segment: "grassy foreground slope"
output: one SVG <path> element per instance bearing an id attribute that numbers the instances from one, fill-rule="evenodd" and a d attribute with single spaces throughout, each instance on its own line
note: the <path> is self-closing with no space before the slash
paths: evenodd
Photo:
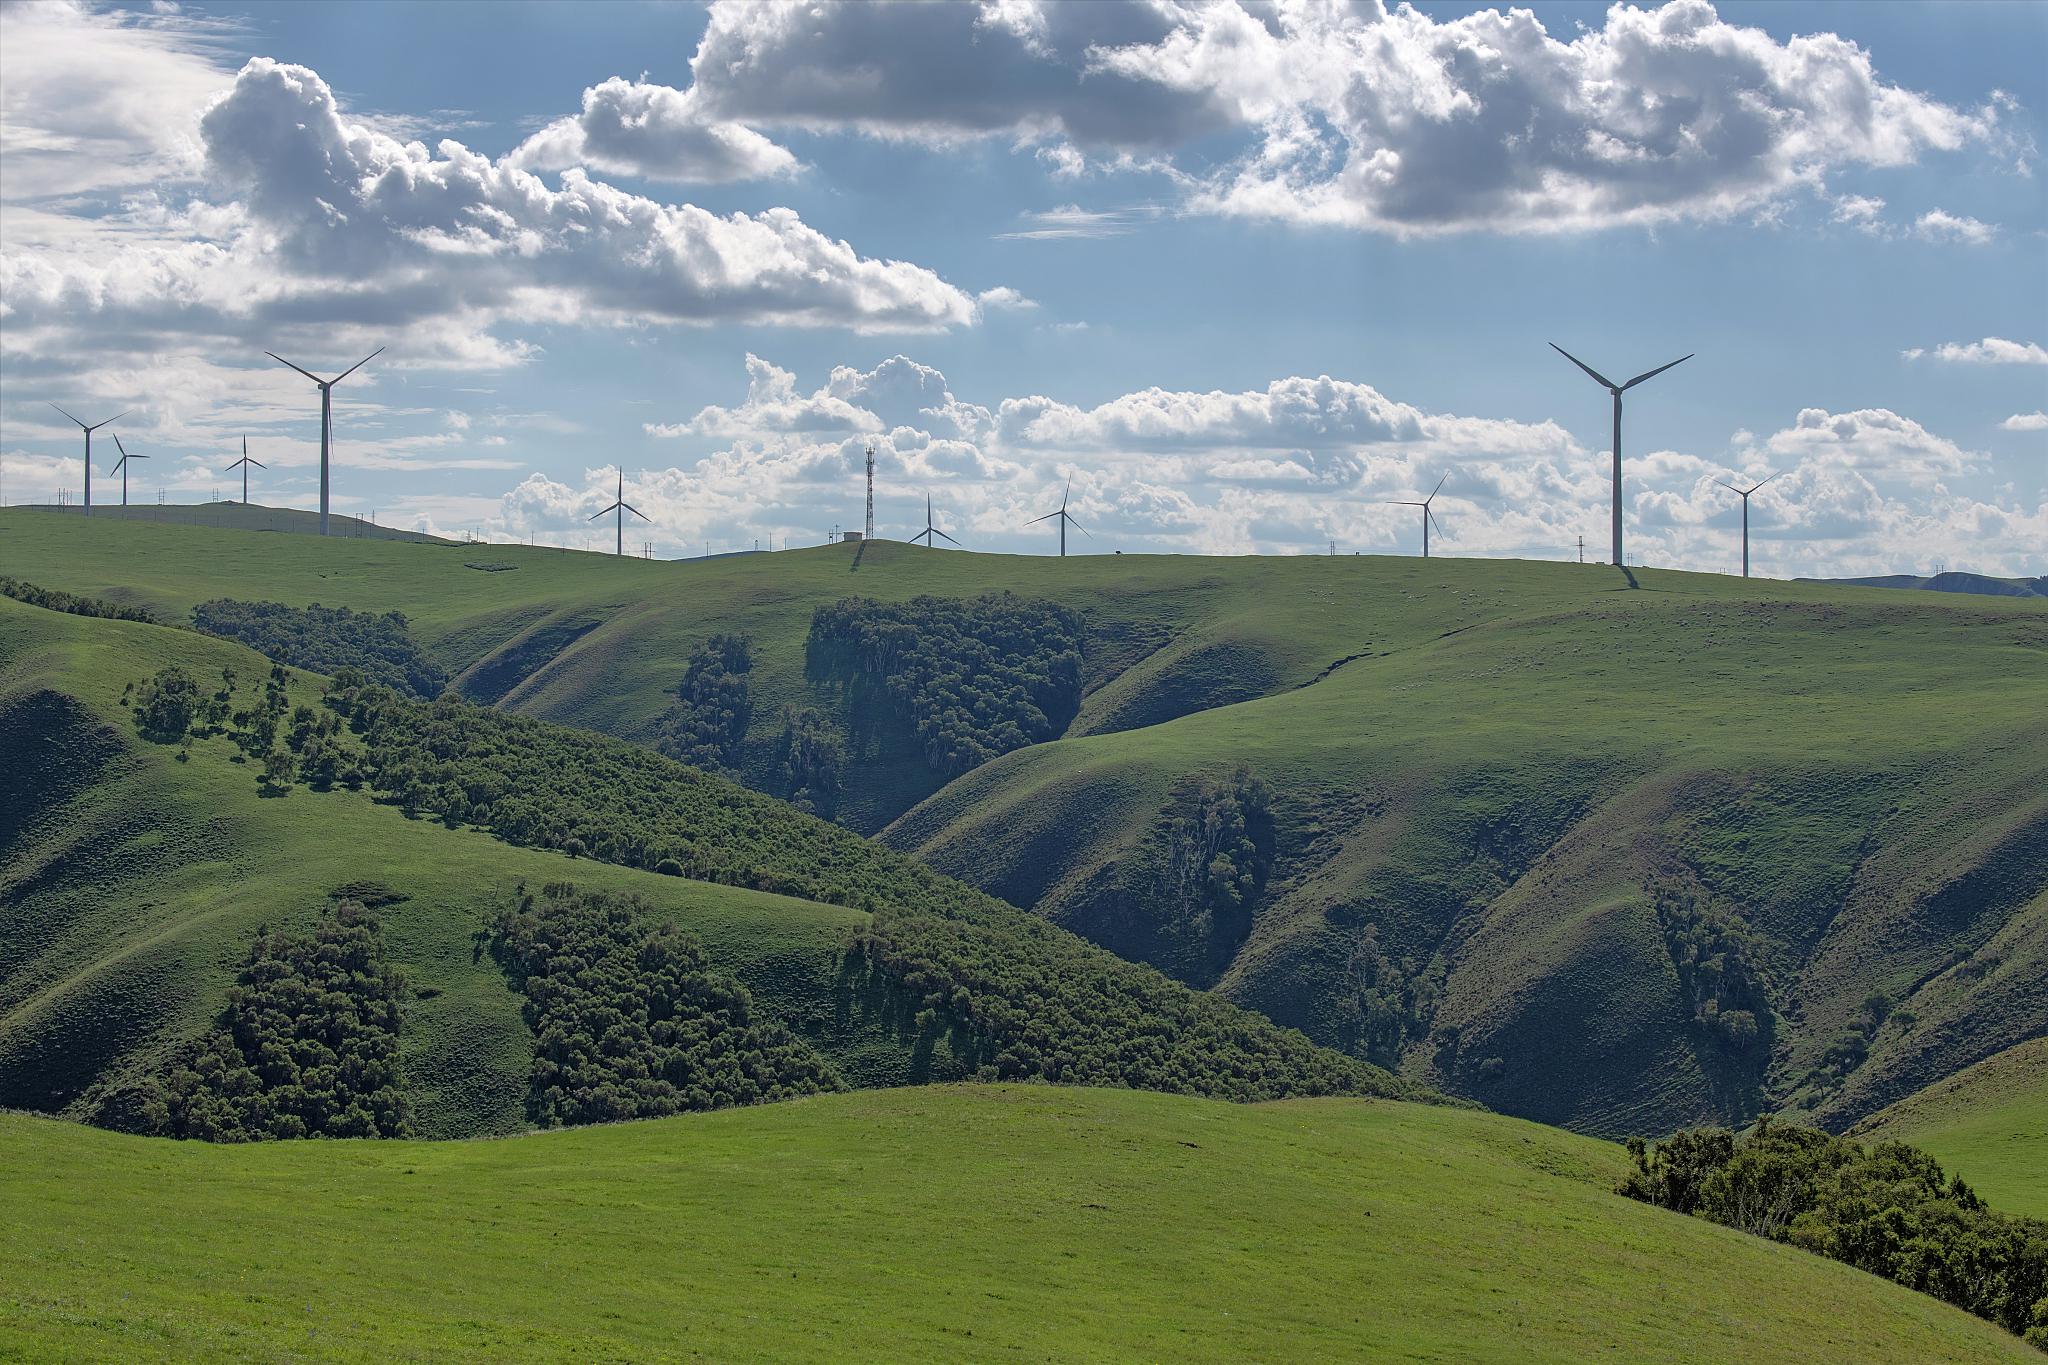
<path id="1" fill-rule="evenodd" d="M 1622 1154 L 1607 1145 L 1492 1115 L 1381 1102 L 1307 1101 L 1249 1107 L 1122 1091 L 973 1087 L 865 1092 L 702 1115 L 474 1143 L 328 1142 L 223 1148 L 103 1134 L 24 1116 L 0 1115 L 0 1202 L 13 1226 L 0 1245 L 0 1351 L 46 1360 L 311 1356 L 371 1360 L 477 1357 L 647 1359 L 1453 1359 L 1471 1361 L 2015 1361 L 2038 1357 L 1991 1325 L 1842 1265 L 1614 1196 Z"/>
<path id="2" fill-rule="evenodd" d="M 1926 1149 L 1977 1189 L 1995 1208 L 2048 1219 L 2048 1038 L 2040 1038 L 2000 1053 L 1892 1105 L 1855 1126 L 1850 1135 L 1866 1141 L 1902 1141 Z"/>

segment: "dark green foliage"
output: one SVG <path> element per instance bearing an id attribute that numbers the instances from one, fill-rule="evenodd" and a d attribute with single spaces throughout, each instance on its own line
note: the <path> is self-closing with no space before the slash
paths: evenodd
<path id="1" fill-rule="evenodd" d="M 1184 981 L 1205 986 L 1215 979 L 1250 932 L 1255 905 L 1271 869 L 1276 838 L 1267 784 L 1240 766 L 1228 780 L 1189 777 L 1176 782 L 1155 819 L 1148 839 L 1112 870 L 1087 904 L 1066 920 L 1118 954 L 1150 963 Z"/>
<path id="2" fill-rule="evenodd" d="M 194 607 L 193 622 L 198 630 L 242 643 L 278 662 L 317 673 L 333 674 L 346 667 L 360 670 L 369 680 L 420 697 L 436 697 L 447 684 L 446 673 L 420 652 L 408 633 L 406 616 L 398 612 L 356 612 L 349 608 L 326 608 L 317 603 L 305 608 L 293 608 L 280 603 L 217 598 Z"/>
<path id="3" fill-rule="evenodd" d="M 2048 1349 L 2048 1222 L 1995 1213 L 1961 1179 L 1946 1176 L 1933 1156 L 1903 1143 L 1882 1143 L 1869 1147 L 1813 1129 L 1774 1124 L 1765 1118 L 1745 1137 L 1720 1128 L 1683 1131 L 1662 1142 L 1628 1141 L 1635 1168 L 1619 1189 L 1622 1194 L 1826 1255 L 1950 1302 Z"/>
<path id="4" fill-rule="evenodd" d="M 8 576 L 0 575 L 0 594 L 28 604 L 80 616 L 124 620 L 148 624 L 161 624 L 159 618 L 146 608 L 122 605 L 105 599 L 80 595 L 43 587 Z"/>
<path id="5" fill-rule="evenodd" d="M 857 741 L 873 738 L 886 718 L 907 729 L 931 770 L 951 778 L 1012 750 L 1057 737 L 1073 719 L 1081 698 L 1081 628 L 1079 614 L 1053 603 L 1005 593 L 968 600 L 922 597 L 901 604 L 850 598 L 815 611 L 806 649 L 806 677 L 844 688 Z"/>
<path id="6" fill-rule="evenodd" d="M 1367 924 L 1347 959 L 1345 981 L 1354 989 L 1338 996 L 1340 1016 L 1339 1037 L 1346 1049 L 1384 1066 L 1398 1066 L 1404 1045 L 1411 1038 L 1426 1035 L 1439 992 L 1411 955 L 1394 962 L 1382 951 L 1377 925 Z"/>
<path id="7" fill-rule="evenodd" d="M 311 1137 L 407 1137 L 410 1123 L 401 1093 L 398 1040 L 404 979 L 384 961 L 376 920 L 358 903 L 342 900 L 307 934 L 267 933 L 258 937 L 214 1030 L 177 1051 L 159 1077 L 111 1095 L 97 1115 L 103 1124 L 174 1137 L 226 1141 Z"/>
<path id="8" fill-rule="evenodd" d="M 747 675 L 753 665 L 750 642 L 745 635 L 716 634 L 691 655 L 673 701 L 661 717 L 655 749 L 673 759 L 710 770 L 729 772 L 738 765 L 741 747 L 751 718 L 751 701 Z"/>
<path id="9" fill-rule="evenodd" d="M 1677 881 L 1663 880 L 1650 887 L 1671 958 L 1692 1011 L 1694 1024 L 1720 1048 L 1758 1070 L 1769 1054 L 1774 1018 L 1761 965 L 1765 942 L 1732 913 L 1710 904 L 1704 897 Z"/>
<path id="10" fill-rule="evenodd" d="M 1129 1085 L 1244 1098 L 1327 1093 L 1393 1094 L 1399 1087 L 1382 1070 L 1313 1046 L 1299 1034 L 1117 958 L 1043 921 L 820 819 L 634 745 L 442 698 L 432 703 L 412 702 L 384 689 L 336 687 L 326 698 L 364 743 L 363 768 L 373 789 L 417 812 L 479 824 L 508 840 L 653 870 L 672 863 L 686 875 L 875 911 L 853 965 L 922 1004 L 927 1028 L 958 1033 L 954 1054 L 971 1056 L 986 1074 Z"/>
<path id="11" fill-rule="evenodd" d="M 171 665 L 140 686 L 133 710 L 138 731 L 146 738 L 159 743 L 177 742 L 184 737 L 201 704 L 197 681 L 181 668 Z"/>
<path id="12" fill-rule="evenodd" d="M 829 819 L 837 809 L 845 757 L 843 738 L 822 712 L 814 708 L 784 708 L 782 731 L 777 741 L 776 762 L 782 795 L 801 810 Z"/>
<path id="13" fill-rule="evenodd" d="M 838 1080 L 810 1048 L 779 1023 L 754 1019 L 751 996 L 736 980 L 708 970 L 701 945 L 672 926 L 648 924 L 639 900 L 552 883 L 537 898 L 520 887 L 517 904 L 498 917 L 491 941 L 492 952 L 526 1000 L 522 1014 L 537 1038 L 527 1104 L 529 1118 L 544 1126 L 601 1122 L 743 1105 L 842 1088 Z"/>

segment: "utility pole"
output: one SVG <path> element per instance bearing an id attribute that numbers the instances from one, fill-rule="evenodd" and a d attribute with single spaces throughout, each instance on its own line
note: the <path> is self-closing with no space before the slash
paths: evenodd
<path id="1" fill-rule="evenodd" d="M 875 447 L 871 441 L 865 445 L 866 465 L 866 510 L 864 532 L 864 541 L 872 541 L 875 537 L 874 492 L 875 462 Z"/>

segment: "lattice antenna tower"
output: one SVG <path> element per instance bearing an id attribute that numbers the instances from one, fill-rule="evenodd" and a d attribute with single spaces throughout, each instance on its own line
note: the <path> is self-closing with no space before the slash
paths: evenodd
<path id="1" fill-rule="evenodd" d="M 875 535 L 874 487 L 875 471 L 875 447 L 871 441 L 865 444 L 866 468 L 866 501 L 864 531 L 864 540 L 873 540 Z"/>

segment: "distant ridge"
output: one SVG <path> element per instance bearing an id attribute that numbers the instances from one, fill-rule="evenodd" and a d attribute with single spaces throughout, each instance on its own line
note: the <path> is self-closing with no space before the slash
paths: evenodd
<path id="1" fill-rule="evenodd" d="M 2048 576 L 2032 578 L 1999 578 L 1963 571 L 1949 571 L 1927 577 L 1906 574 L 1833 579 L 1811 578 L 1797 581 L 1853 586 L 1910 589 L 2007 597 L 2048 597 Z"/>
<path id="2" fill-rule="evenodd" d="M 100 504 L 91 509 L 93 518 L 218 527 L 224 529 L 309 534 L 318 534 L 317 512 L 230 501 L 195 504 L 136 504 L 125 507 Z M 454 545 L 462 543 L 423 532 L 383 526 L 361 518 L 337 514 L 330 516 L 332 537 L 414 542 L 439 545 Z M 82 507 L 35 504 L 22 509 L 82 516 Z"/>

